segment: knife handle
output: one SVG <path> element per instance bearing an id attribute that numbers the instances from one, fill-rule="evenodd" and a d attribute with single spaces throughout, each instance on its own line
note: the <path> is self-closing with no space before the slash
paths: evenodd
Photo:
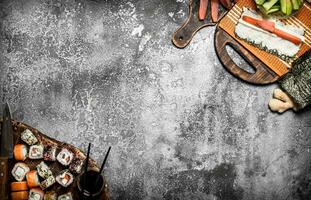
<path id="1" fill-rule="evenodd" d="M 9 175 L 8 158 L 6 157 L 0 157 L 0 199 L 3 200 L 8 200 L 9 198 L 9 192 L 8 187 Z"/>

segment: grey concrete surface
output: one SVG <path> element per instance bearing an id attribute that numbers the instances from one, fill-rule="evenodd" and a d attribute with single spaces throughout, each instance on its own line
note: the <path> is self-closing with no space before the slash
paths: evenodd
<path id="1" fill-rule="evenodd" d="M 261 87 L 251 85 L 241 82 L 226 72 L 216 57 L 213 45 L 214 28 L 207 28 L 199 32 L 189 46 L 184 50 L 176 49 L 171 43 L 171 35 L 185 19 L 187 14 L 187 0 L 128 0 L 124 1 L 56 0 L 2 0 L 0 14 L 1 19 L 0 46 L 1 89 L 0 93 L 2 101 L 9 100 L 15 119 L 28 123 L 50 136 L 85 149 L 89 141 L 93 143 L 92 156 L 100 163 L 109 145 L 113 146 L 105 173 L 109 182 L 112 200 L 164 199 L 169 200 L 260 200 L 311 199 L 311 166 L 310 153 L 311 113 L 310 109 L 301 113 L 286 112 L 282 115 L 272 113 L 268 110 L 267 103 L 276 85 Z M 238 57 L 235 62 L 242 62 Z"/>

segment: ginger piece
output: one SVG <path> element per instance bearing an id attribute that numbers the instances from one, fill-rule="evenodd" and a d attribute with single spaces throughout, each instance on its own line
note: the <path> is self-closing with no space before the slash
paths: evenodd
<path id="1" fill-rule="evenodd" d="M 268 105 L 271 110 L 275 112 L 282 113 L 290 109 L 297 110 L 296 106 L 292 99 L 285 93 L 280 89 L 275 89 L 273 93 L 273 99 L 270 100 Z"/>

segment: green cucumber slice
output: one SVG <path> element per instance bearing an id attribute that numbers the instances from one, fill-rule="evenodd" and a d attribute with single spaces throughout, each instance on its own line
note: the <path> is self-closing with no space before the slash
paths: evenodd
<path id="1" fill-rule="evenodd" d="M 258 5 L 262 5 L 266 0 L 255 0 L 256 4 Z"/>
<path id="2" fill-rule="evenodd" d="M 278 6 L 273 6 L 273 7 L 265 13 L 270 14 L 276 12 L 280 10 L 280 6 L 276 5 Z"/>
<path id="3" fill-rule="evenodd" d="M 299 1 L 301 0 L 291 0 L 292 5 L 294 10 L 298 10 L 300 8 Z"/>
<path id="4" fill-rule="evenodd" d="M 263 4 L 263 8 L 264 7 L 266 11 L 270 10 L 271 7 L 279 1 L 277 0 L 270 0 L 266 2 Z"/>

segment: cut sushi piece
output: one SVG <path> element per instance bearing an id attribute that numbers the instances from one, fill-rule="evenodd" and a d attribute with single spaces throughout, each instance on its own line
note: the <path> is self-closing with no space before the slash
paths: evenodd
<path id="1" fill-rule="evenodd" d="M 46 192 L 44 196 L 44 200 L 57 200 L 57 193 L 54 191 L 48 191 L 50 192 Z"/>
<path id="2" fill-rule="evenodd" d="M 32 159 L 41 159 L 43 158 L 43 154 L 44 148 L 42 145 L 33 145 L 30 147 L 29 154 L 29 158 Z"/>
<path id="3" fill-rule="evenodd" d="M 27 146 L 23 144 L 16 144 L 14 147 L 13 153 L 14 151 L 14 156 L 15 160 L 20 161 L 24 161 L 27 157 Z"/>
<path id="4" fill-rule="evenodd" d="M 40 186 L 42 190 L 44 190 L 51 186 L 55 183 L 55 179 L 54 176 L 49 176 L 48 178 L 41 182 Z"/>
<path id="5" fill-rule="evenodd" d="M 46 178 L 50 177 L 48 176 L 53 176 L 53 174 L 50 168 L 42 161 L 38 166 L 37 164 L 37 169 L 39 176 L 40 176 L 45 179 Z"/>
<path id="6" fill-rule="evenodd" d="M 86 157 L 82 152 L 78 152 L 75 156 L 75 157 L 72 161 L 69 167 L 69 170 L 72 172 L 76 174 L 79 174 L 81 172 L 84 162 L 86 158 Z"/>
<path id="7" fill-rule="evenodd" d="M 24 191 L 28 190 L 28 186 L 26 181 L 22 181 L 24 182 L 12 182 L 11 185 L 11 191 Z M 28 198 L 28 195 L 27 196 Z"/>
<path id="8" fill-rule="evenodd" d="M 44 149 L 44 153 L 43 157 L 45 161 L 55 161 L 56 159 L 56 150 L 57 150 L 56 146 L 52 145 L 47 145 Z"/>
<path id="9" fill-rule="evenodd" d="M 65 148 L 64 147 L 58 155 L 57 154 L 57 159 L 62 165 L 67 166 L 72 162 L 74 156 L 72 152 Z"/>
<path id="10" fill-rule="evenodd" d="M 18 181 L 22 181 L 25 177 L 26 175 L 30 170 L 28 166 L 24 163 L 19 162 L 15 164 L 13 168 L 11 174 L 12 172 L 13 177 Z"/>
<path id="11" fill-rule="evenodd" d="M 37 143 L 38 141 L 38 140 L 32 132 L 28 129 L 25 130 L 25 131 L 21 133 L 21 137 L 22 141 L 23 141 L 29 145 L 33 145 Z"/>
<path id="12" fill-rule="evenodd" d="M 71 192 L 68 192 L 68 193 L 61 195 L 58 197 L 58 200 L 73 200 L 73 198 Z"/>
<path id="13" fill-rule="evenodd" d="M 64 170 L 62 171 L 61 171 L 59 175 L 56 177 L 56 181 L 61 185 L 64 187 L 68 187 L 73 181 L 74 179 L 73 175 L 68 171 L 70 170 Z"/>
<path id="14" fill-rule="evenodd" d="M 29 197 L 28 200 L 43 200 L 44 196 L 44 192 L 39 188 L 32 188 L 29 193 Z"/>
<path id="15" fill-rule="evenodd" d="M 17 192 L 12 192 L 11 195 L 11 200 L 28 200 L 29 195 L 28 191 L 19 191 Z"/>
<path id="16" fill-rule="evenodd" d="M 26 175 L 27 185 L 31 188 L 36 187 L 40 185 L 40 181 L 39 179 L 38 172 L 35 170 L 33 170 L 29 172 Z"/>

